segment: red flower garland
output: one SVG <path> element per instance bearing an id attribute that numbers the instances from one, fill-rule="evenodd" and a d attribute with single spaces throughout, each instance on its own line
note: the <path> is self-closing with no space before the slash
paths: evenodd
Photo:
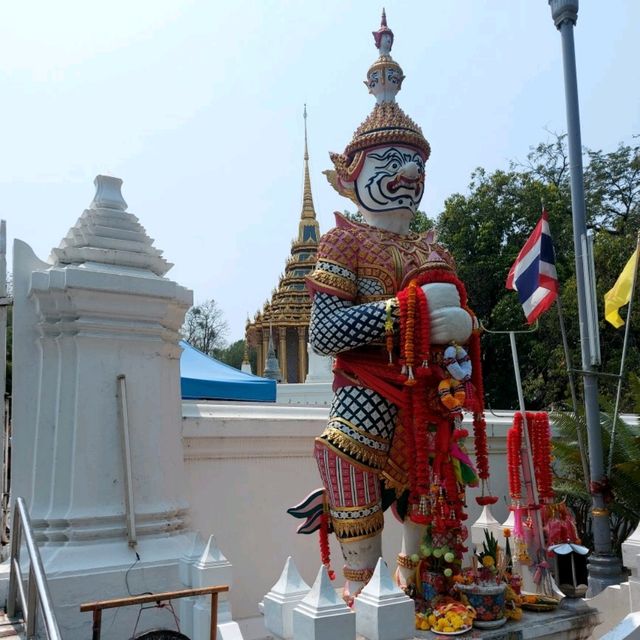
<path id="1" fill-rule="evenodd" d="M 522 443 L 522 414 L 518 412 L 514 413 L 513 425 L 507 433 L 507 459 L 509 487 L 511 499 L 516 502 L 520 500 L 522 496 L 520 471 L 522 463 L 521 449 Z"/>
<path id="2" fill-rule="evenodd" d="M 534 466 L 534 470 L 540 499 L 546 502 L 553 500 L 554 494 L 552 483 L 551 448 L 551 436 L 549 422 L 547 413 L 541 412 L 533 414 L 527 413 L 527 420 L 530 427 L 530 435 L 532 443 L 532 454 Z"/>
<path id="3" fill-rule="evenodd" d="M 447 282 L 456 286 L 462 307 L 466 309 L 467 295 L 463 285 L 453 273 L 447 270 L 429 270 L 410 282 L 397 296 L 400 314 L 400 359 L 405 387 L 402 419 L 404 428 L 405 455 L 409 464 L 409 513 L 412 520 L 423 524 L 431 522 L 435 533 L 455 533 L 463 541 L 467 534 L 462 522 L 466 517 L 464 510 L 464 487 L 459 484 L 449 452 L 453 423 L 433 414 L 428 404 L 428 387 L 431 383 L 429 315 L 428 302 L 420 285 L 432 282 Z M 479 477 L 485 482 L 489 476 L 489 470 L 486 425 L 483 415 L 483 389 L 481 368 L 479 332 L 475 331 L 469 341 L 469 353 L 472 363 L 472 382 L 476 391 L 472 409 L 476 455 Z M 436 434 L 429 434 L 429 423 L 437 425 Z M 482 495 L 490 503 L 495 503 L 496 497 Z M 437 482 L 441 491 L 432 493 Z M 430 456 L 434 456 L 433 470 L 430 463 Z M 436 441 L 430 445 L 430 438 L 434 435 Z M 427 514 L 429 504 L 431 515 Z"/>
<path id="4" fill-rule="evenodd" d="M 330 562 L 330 549 L 328 536 L 329 524 L 329 519 L 328 506 L 325 498 L 325 502 L 321 516 L 319 532 L 319 543 L 321 555 L 321 562 L 327 569 L 330 580 L 335 580 L 335 572 L 332 570 Z"/>
<path id="5" fill-rule="evenodd" d="M 397 297 L 400 309 L 401 333 L 401 359 L 403 363 L 404 383 L 406 387 L 403 419 L 405 442 L 405 453 L 409 462 L 410 512 L 412 520 L 425 525 L 428 520 L 428 496 L 430 484 L 431 467 L 429 461 L 430 450 L 428 440 L 429 413 L 425 401 L 427 390 L 427 382 L 424 377 L 423 366 L 429 353 L 428 310 L 426 298 L 414 279 L 406 289 L 400 292 Z M 416 356 L 420 359 L 419 365 Z"/>

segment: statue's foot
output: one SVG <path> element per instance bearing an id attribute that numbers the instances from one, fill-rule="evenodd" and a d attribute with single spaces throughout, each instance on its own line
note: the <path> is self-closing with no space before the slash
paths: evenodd
<path id="1" fill-rule="evenodd" d="M 353 591 L 354 585 L 347 581 L 344 585 L 343 590 L 342 597 L 344 601 L 348 607 L 353 608 L 355 599 L 359 594 L 361 592 L 364 585 L 361 585 L 354 593 Z"/>
<path id="2" fill-rule="evenodd" d="M 396 583 L 399 587 L 406 590 L 411 585 L 415 584 L 415 578 L 416 570 L 420 560 L 414 560 L 408 555 L 401 553 L 397 557 L 397 567 L 395 575 Z"/>
<path id="3" fill-rule="evenodd" d="M 374 570 L 369 568 L 361 569 L 352 569 L 346 566 L 343 568 L 343 573 L 346 580 L 343 590 L 343 598 L 348 607 L 352 607 L 356 598 L 373 575 Z"/>

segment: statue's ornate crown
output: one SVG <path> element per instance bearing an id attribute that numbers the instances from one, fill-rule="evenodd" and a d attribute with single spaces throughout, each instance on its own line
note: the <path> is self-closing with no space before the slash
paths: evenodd
<path id="1" fill-rule="evenodd" d="M 430 154 L 430 146 L 419 126 L 399 107 L 394 98 L 401 88 L 404 77 L 400 65 L 394 61 L 390 54 L 393 41 L 393 33 L 387 25 L 385 13 L 383 9 L 381 28 L 373 33 L 376 46 L 380 52 L 380 56 L 369 69 L 365 83 L 370 93 L 376 97 L 376 104 L 372 112 L 356 130 L 352 139 L 345 149 L 344 153 L 329 153 L 338 177 L 345 182 L 353 181 L 358 175 L 364 159 L 364 151 L 374 147 L 401 144 L 417 148 L 423 155 L 426 162 Z"/>

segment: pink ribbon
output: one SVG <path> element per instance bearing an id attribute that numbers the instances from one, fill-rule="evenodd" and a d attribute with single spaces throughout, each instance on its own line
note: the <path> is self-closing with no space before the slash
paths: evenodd
<path id="1" fill-rule="evenodd" d="M 549 567 L 549 563 L 544 560 L 535 565 L 536 568 L 534 573 L 533 580 L 536 585 L 540 584 L 543 577 Z"/>

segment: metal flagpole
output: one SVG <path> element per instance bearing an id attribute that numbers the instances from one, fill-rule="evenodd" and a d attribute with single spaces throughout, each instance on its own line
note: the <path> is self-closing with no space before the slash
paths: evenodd
<path id="1" fill-rule="evenodd" d="M 632 283 L 627 311 L 625 331 L 621 359 L 617 389 L 610 440 L 609 454 L 607 470 L 607 474 L 610 478 L 613 461 L 614 440 L 622 388 L 623 378 L 631 321 L 631 314 L 638 273 L 638 265 L 640 262 L 640 231 L 637 237 L 635 253 L 636 257 L 636 262 L 633 274 Z"/>
<path id="2" fill-rule="evenodd" d="M 504 330 L 490 330 L 480 321 L 481 329 L 490 334 L 508 334 L 509 336 L 520 411 L 523 417 L 523 435 L 521 449 L 523 463 L 522 467 L 524 484 L 527 489 L 527 499 L 530 505 L 534 506 L 536 536 L 535 535 L 536 550 L 536 556 L 545 549 L 541 509 L 535 508 L 539 503 L 538 491 L 535 478 L 535 474 L 531 443 L 525 405 L 515 335 L 534 332 L 539 328 L 537 320 L 532 328 L 518 331 Z"/>
<path id="3" fill-rule="evenodd" d="M 564 317 L 563 307 L 558 283 L 558 290 L 556 298 L 556 305 L 561 333 L 567 373 L 571 397 L 573 414 L 575 419 L 577 416 L 578 402 L 574 376 L 572 357 L 569 348 Z M 576 432 L 586 489 L 589 493 L 590 478 L 587 453 L 580 429 L 576 427 Z M 546 211 L 544 203 L 542 201 L 542 213 Z M 554 262 L 555 264 L 555 247 L 553 245 Z"/>
<path id="4" fill-rule="evenodd" d="M 572 406 L 574 417 L 577 417 L 577 410 L 578 404 L 577 395 L 573 373 L 573 365 L 568 343 L 565 326 L 563 309 L 559 291 L 556 302 L 560 326 L 570 390 L 572 401 Z M 589 492 L 590 482 L 590 478 L 587 453 L 580 429 L 576 426 L 576 432 L 587 493 Z"/>
<path id="5" fill-rule="evenodd" d="M 586 237 L 586 217 L 577 79 L 573 30 L 577 20 L 579 1 L 575 0 L 549 0 L 553 21 L 561 35 L 566 107 L 571 186 L 572 217 L 579 318 L 585 412 L 588 441 L 592 504 L 591 512 L 594 550 L 589 559 L 589 596 L 595 596 L 609 585 L 618 584 L 623 580 L 620 560 L 612 551 L 609 511 L 605 502 L 607 479 L 605 475 L 596 373 L 592 369 L 590 344 L 592 340 L 588 321 L 589 313 L 586 300 L 586 290 L 590 284 L 585 277 L 582 254 L 582 236 Z"/>

